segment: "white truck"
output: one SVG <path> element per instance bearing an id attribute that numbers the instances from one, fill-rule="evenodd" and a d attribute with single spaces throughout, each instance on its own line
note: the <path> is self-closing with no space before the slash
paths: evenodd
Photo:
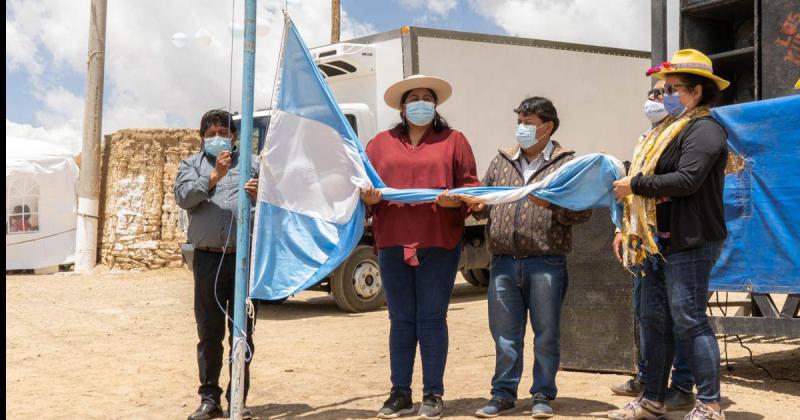
<path id="1" fill-rule="evenodd" d="M 453 96 L 438 109 L 454 128 L 463 132 L 472 146 L 477 162 L 478 176 L 482 177 L 499 148 L 515 145 L 516 116 L 512 110 L 526 97 L 543 96 L 552 100 L 558 110 L 560 126 L 553 138 L 579 154 L 602 151 L 624 160 L 629 159 L 638 136 L 649 127 L 641 109 L 651 82 L 644 75 L 650 64 L 650 53 L 646 52 L 521 38 L 410 27 L 311 49 L 312 53 L 343 112 L 365 145 L 379 131 L 389 128 L 400 120 L 399 113 L 384 104 L 383 93 L 390 84 L 415 73 L 442 77 L 453 85 Z M 384 303 L 377 257 L 373 254 L 371 232 L 367 228 L 360 244 L 343 264 L 316 287 L 331 292 L 341 309 L 354 312 L 376 309 Z M 481 286 L 488 285 L 489 256 L 485 245 L 484 224 L 468 219 L 460 268 L 467 282 Z M 269 123 L 269 110 L 254 113 L 254 138 L 262 148 Z"/>

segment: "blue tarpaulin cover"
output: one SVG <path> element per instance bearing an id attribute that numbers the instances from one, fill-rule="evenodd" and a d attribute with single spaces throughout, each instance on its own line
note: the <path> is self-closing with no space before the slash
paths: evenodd
<path id="1" fill-rule="evenodd" d="M 716 291 L 749 291 L 761 293 L 800 293 L 800 95 L 715 108 L 711 114 L 728 130 L 729 153 L 733 154 L 732 173 L 726 174 L 724 194 L 725 216 L 728 234 L 722 253 L 712 273 L 709 289 Z"/>

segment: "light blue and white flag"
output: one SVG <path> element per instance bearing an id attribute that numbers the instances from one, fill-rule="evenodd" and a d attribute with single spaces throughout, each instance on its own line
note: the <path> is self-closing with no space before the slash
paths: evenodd
<path id="1" fill-rule="evenodd" d="M 362 236 L 366 209 L 360 199 L 360 188 L 371 186 L 381 189 L 384 200 L 411 203 L 432 202 L 441 190 L 411 189 L 399 190 L 386 187 L 366 157 L 362 145 L 336 103 L 293 23 L 287 17 L 273 98 L 271 120 L 264 148 L 260 155 L 260 177 L 253 240 L 250 296 L 257 299 L 279 300 L 312 286 L 326 277 L 348 257 Z M 612 182 L 624 176 L 624 167 L 616 158 L 601 154 L 590 154 L 570 161 L 545 179 L 525 187 L 471 187 L 451 190 L 451 194 L 476 197 L 488 204 L 502 204 L 524 199 L 530 194 L 575 211 L 601 207 L 611 208 L 612 218 L 619 227 L 623 208 L 613 199 Z"/>
<path id="2" fill-rule="evenodd" d="M 622 215 L 622 207 L 615 199 L 612 188 L 612 183 L 625 175 L 624 165 L 617 159 L 611 156 L 599 153 L 594 153 L 575 158 L 541 180 L 522 187 L 471 187 L 457 188 L 449 190 L 450 195 L 472 197 L 476 197 L 486 204 L 491 205 L 510 203 L 526 198 L 530 194 L 559 206 L 577 211 L 593 208 L 611 208 L 611 218 L 617 226 L 621 225 Z M 384 187 L 380 189 L 384 200 L 407 203 L 433 202 L 441 191 L 436 189 L 397 189 Z"/>
<path id="3" fill-rule="evenodd" d="M 368 161 L 358 138 L 338 107 L 293 23 L 287 17 L 273 97 L 271 119 L 264 148 L 260 155 L 260 178 L 253 239 L 250 295 L 255 298 L 270 300 L 282 299 L 319 282 L 344 261 L 361 238 L 366 213 L 357 185 L 371 184 L 383 186 Z"/>

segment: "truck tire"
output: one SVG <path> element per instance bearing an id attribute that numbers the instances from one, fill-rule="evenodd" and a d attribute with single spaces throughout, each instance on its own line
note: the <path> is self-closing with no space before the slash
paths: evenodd
<path id="1" fill-rule="evenodd" d="M 374 255 L 372 247 L 367 245 L 359 245 L 343 264 L 336 269 L 331 278 L 331 291 L 338 306 L 343 310 L 349 312 L 363 312 L 380 308 L 385 302 L 385 297 L 380 275 L 377 256 Z"/>
<path id="2" fill-rule="evenodd" d="M 490 270 L 486 269 L 468 269 L 460 271 L 467 282 L 474 286 L 483 287 L 488 287 L 490 280 Z"/>

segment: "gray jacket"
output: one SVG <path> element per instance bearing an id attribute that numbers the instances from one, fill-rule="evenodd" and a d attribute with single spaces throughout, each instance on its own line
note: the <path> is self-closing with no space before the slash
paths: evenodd
<path id="1" fill-rule="evenodd" d="M 219 248 L 227 246 L 235 249 L 237 239 L 236 230 L 237 195 L 239 182 L 238 151 L 232 153 L 231 166 L 227 174 L 209 191 L 209 178 L 215 165 L 215 159 L 201 151 L 181 161 L 175 181 L 174 190 L 177 205 L 187 211 L 189 220 L 187 236 L 190 243 L 196 247 L 210 247 Z M 259 166 L 254 155 L 250 178 L 257 177 Z"/>

